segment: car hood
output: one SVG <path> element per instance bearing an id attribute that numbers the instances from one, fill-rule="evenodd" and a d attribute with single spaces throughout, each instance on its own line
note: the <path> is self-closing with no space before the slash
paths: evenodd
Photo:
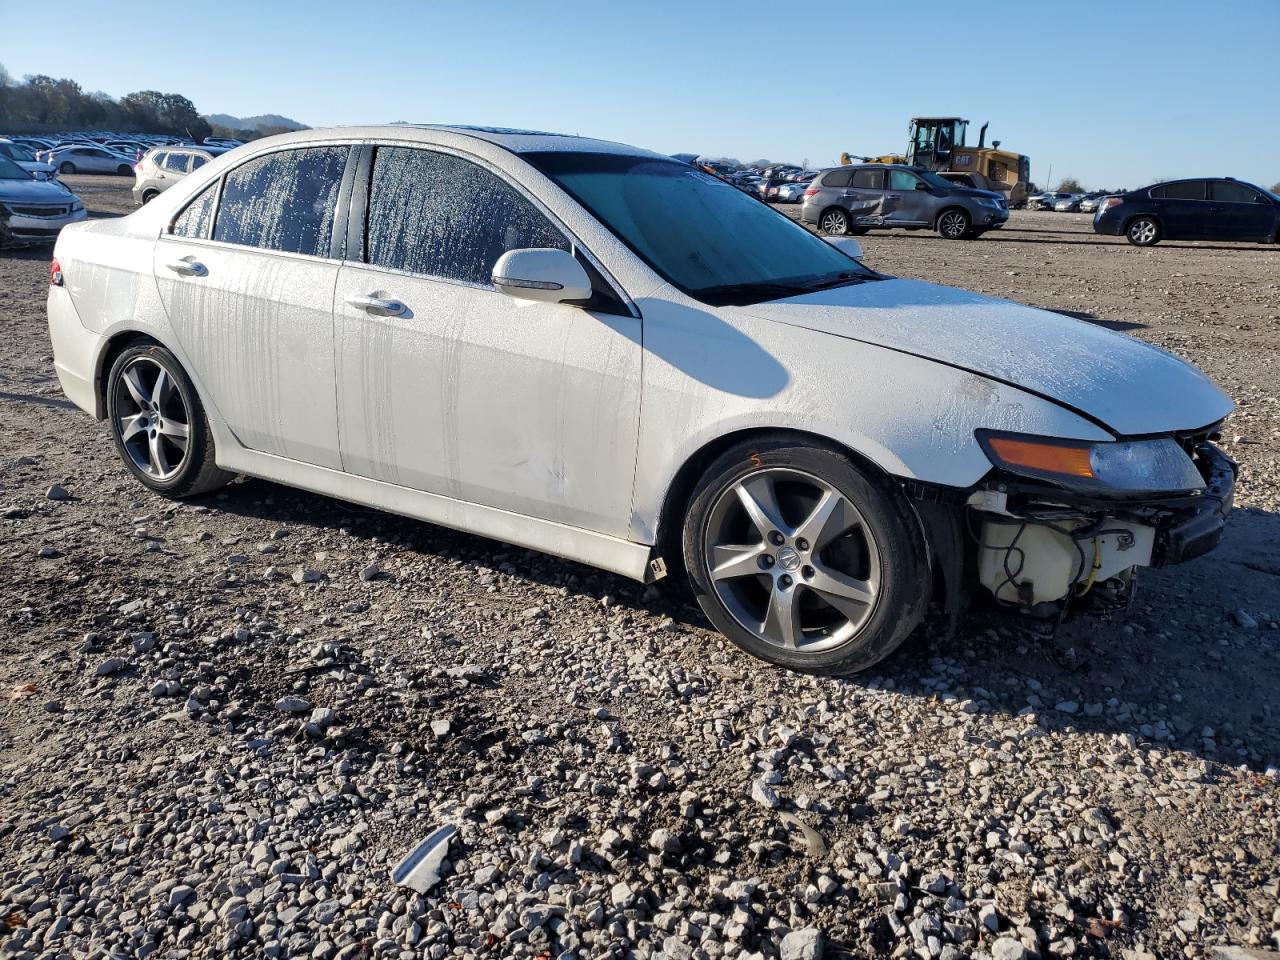
<path id="1" fill-rule="evenodd" d="M 54 181 L 0 179 L 0 201 L 8 201 L 22 203 L 64 203 L 74 198 L 74 195 L 59 183 Z"/>
<path id="2" fill-rule="evenodd" d="M 1085 415 L 1121 435 L 1132 436 L 1195 429 L 1215 423 L 1233 410 L 1233 402 L 1193 365 L 1143 341 L 1061 314 L 915 280 L 889 279 L 850 285 L 781 300 L 733 308 L 737 312 L 847 338 L 936 361 L 1033 392 Z"/>

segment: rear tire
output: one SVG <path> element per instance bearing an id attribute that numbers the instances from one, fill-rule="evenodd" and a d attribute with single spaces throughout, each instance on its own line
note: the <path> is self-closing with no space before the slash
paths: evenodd
<path id="1" fill-rule="evenodd" d="M 924 616 L 930 581 L 923 538 L 900 492 L 838 450 L 781 437 L 746 441 L 731 448 L 708 468 L 695 490 L 683 525 L 683 558 L 695 596 L 711 622 L 734 643 L 755 657 L 801 672 L 842 675 L 862 671 L 886 657 L 910 635 Z"/>
<path id="2" fill-rule="evenodd" d="M 819 216 L 819 230 L 823 233 L 830 235 L 839 236 L 849 235 L 852 225 L 851 218 L 845 210 L 837 207 L 826 210 Z"/>
<path id="3" fill-rule="evenodd" d="M 937 232 L 945 239 L 952 240 L 968 239 L 971 227 L 971 220 L 968 214 L 963 210 L 954 208 L 942 211 L 936 223 Z"/>
<path id="4" fill-rule="evenodd" d="M 1153 217 L 1145 216 L 1139 216 L 1130 221 L 1126 228 L 1126 237 L 1132 245 L 1143 247 L 1153 246 L 1162 240 L 1162 231 L 1159 223 Z"/>
<path id="5" fill-rule="evenodd" d="M 117 174 L 127 176 L 132 174 L 133 170 L 131 166 L 126 164 L 122 164 L 117 167 Z"/>
<path id="6" fill-rule="evenodd" d="M 125 349 L 113 363 L 105 385 L 107 416 L 116 450 L 131 473 L 147 488 L 166 497 L 179 498 L 203 494 L 227 484 L 235 475 L 216 466 L 214 441 L 203 408 L 192 383 L 172 353 L 155 343 L 142 343 Z"/>
<path id="7" fill-rule="evenodd" d="M 158 191 L 152 190 L 147 190 L 142 196 L 142 204 L 145 205 L 158 196 Z"/>

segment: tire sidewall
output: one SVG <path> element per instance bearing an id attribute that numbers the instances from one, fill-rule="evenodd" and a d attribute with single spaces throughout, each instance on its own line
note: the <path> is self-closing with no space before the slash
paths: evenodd
<path id="1" fill-rule="evenodd" d="M 928 579 L 924 544 L 919 528 L 900 495 L 837 450 L 780 439 L 735 446 L 710 466 L 696 489 L 685 519 L 682 540 L 683 559 L 695 597 L 712 624 L 742 649 L 756 657 L 803 673 L 846 674 L 865 669 L 886 657 L 906 639 L 922 618 L 928 599 Z M 881 585 L 874 611 L 854 638 L 834 649 L 808 654 L 786 650 L 763 641 L 742 627 L 714 593 L 703 545 L 712 507 L 727 488 L 763 467 L 782 467 L 813 474 L 836 487 L 859 509 L 876 544 L 881 564 Z"/>
<path id="2" fill-rule="evenodd" d="M 170 351 L 155 344 L 140 344 L 125 349 L 114 361 L 105 384 L 105 395 L 108 424 L 115 448 L 125 466 L 138 481 L 154 492 L 167 496 L 182 496 L 195 485 L 205 459 L 206 449 L 212 442 L 204 411 L 193 385 L 180 364 Z M 130 362 L 139 357 L 145 357 L 163 366 L 176 385 L 188 412 L 189 437 L 187 455 L 180 470 L 172 477 L 163 481 L 153 478 L 137 467 L 125 447 L 120 435 L 116 396 L 116 384 L 122 371 Z"/>
<path id="3" fill-rule="evenodd" d="M 74 164 L 69 161 L 65 161 L 59 165 L 58 172 L 65 175 L 73 175 L 76 171 Z"/>

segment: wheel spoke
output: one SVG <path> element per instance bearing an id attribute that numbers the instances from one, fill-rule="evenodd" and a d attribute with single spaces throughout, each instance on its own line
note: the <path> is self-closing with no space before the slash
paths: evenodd
<path id="1" fill-rule="evenodd" d="M 795 531 L 795 536 L 809 541 L 809 550 L 816 553 L 832 540 L 860 523 L 860 518 L 852 511 L 844 497 L 834 490 L 828 489 L 823 492 L 817 504 Z"/>
<path id="2" fill-rule="evenodd" d="M 120 417 L 120 437 L 122 442 L 127 442 L 140 433 L 145 431 L 147 426 L 146 418 L 136 415 Z"/>
<path id="3" fill-rule="evenodd" d="M 151 400 L 155 410 L 161 410 L 163 403 L 167 401 L 173 390 L 172 380 L 163 367 L 160 367 L 153 387 Z"/>
<path id="4" fill-rule="evenodd" d="M 757 575 L 763 573 L 758 559 L 767 552 L 767 544 L 761 543 L 748 545 L 714 545 L 712 552 L 711 577 L 716 580 L 722 580 Z"/>
<path id="5" fill-rule="evenodd" d="M 167 456 L 164 450 L 162 436 L 158 432 L 150 435 L 149 440 L 149 455 L 152 472 L 158 477 L 162 478 L 170 472 L 170 468 Z"/>
<path id="6" fill-rule="evenodd" d="M 786 589 L 774 588 L 770 593 L 769 606 L 760 629 L 765 636 L 789 649 L 795 649 L 803 635 L 799 617 L 799 605 L 796 601 L 797 593 L 796 589 Z"/>
<path id="7" fill-rule="evenodd" d="M 189 434 L 189 425 L 175 420 L 165 419 L 159 429 L 160 434 L 166 437 L 185 453 L 188 444 Z"/>
<path id="8" fill-rule="evenodd" d="M 772 478 L 766 474 L 750 477 L 738 483 L 735 488 L 739 499 L 754 525 L 761 534 L 762 539 L 766 539 L 771 532 L 786 530 L 782 520 L 782 514 L 776 498 Z"/>
<path id="9" fill-rule="evenodd" d="M 853 621 L 859 620 L 865 615 L 866 609 L 875 601 L 876 589 L 874 582 L 856 580 L 830 568 L 820 562 L 816 562 L 812 564 L 814 571 L 813 576 L 805 581 L 805 586 L 816 594 L 824 601 Z"/>
<path id="10" fill-rule="evenodd" d="M 145 409 L 148 403 L 147 392 L 140 379 L 137 368 L 133 367 L 123 373 L 121 378 L 127 390 L 139 409 Z"/>

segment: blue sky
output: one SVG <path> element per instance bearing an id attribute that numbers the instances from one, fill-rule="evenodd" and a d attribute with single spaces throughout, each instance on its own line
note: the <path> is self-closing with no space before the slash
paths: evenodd
<path id="1" fill-rule="evenodd" d="M 66 77 L 116 96 L 146 88 L 186 94 L 203 113 L 281 113 L 313 126 L 399 120 L 496 124 L 587 134 L 661 150 L 833 164 L 842 150 L 868 154 L 904 149 L 910 116 L 958 114 L 971 120 L 971 144 L 982 121 L 991 121 L 990 136 L 1031 157 L 1033 180 L 1075 176 L 1091 187 L 1116 188 L 1174 176 L 1231 175 L 1269 185 L 1280 177 L 1280 0 L 1053 2 L 1018 0 L 996 5 L 887 1 L 819 4 L 654 2 L 440 2 L 241 0 L 153 9 L 87 0 L 58 3 L 56 42 L 13 42 L 25 37 L 49 37 L 49 5 L 5 0 L 0 60 L 16 78 L 35 71 Z"/>

